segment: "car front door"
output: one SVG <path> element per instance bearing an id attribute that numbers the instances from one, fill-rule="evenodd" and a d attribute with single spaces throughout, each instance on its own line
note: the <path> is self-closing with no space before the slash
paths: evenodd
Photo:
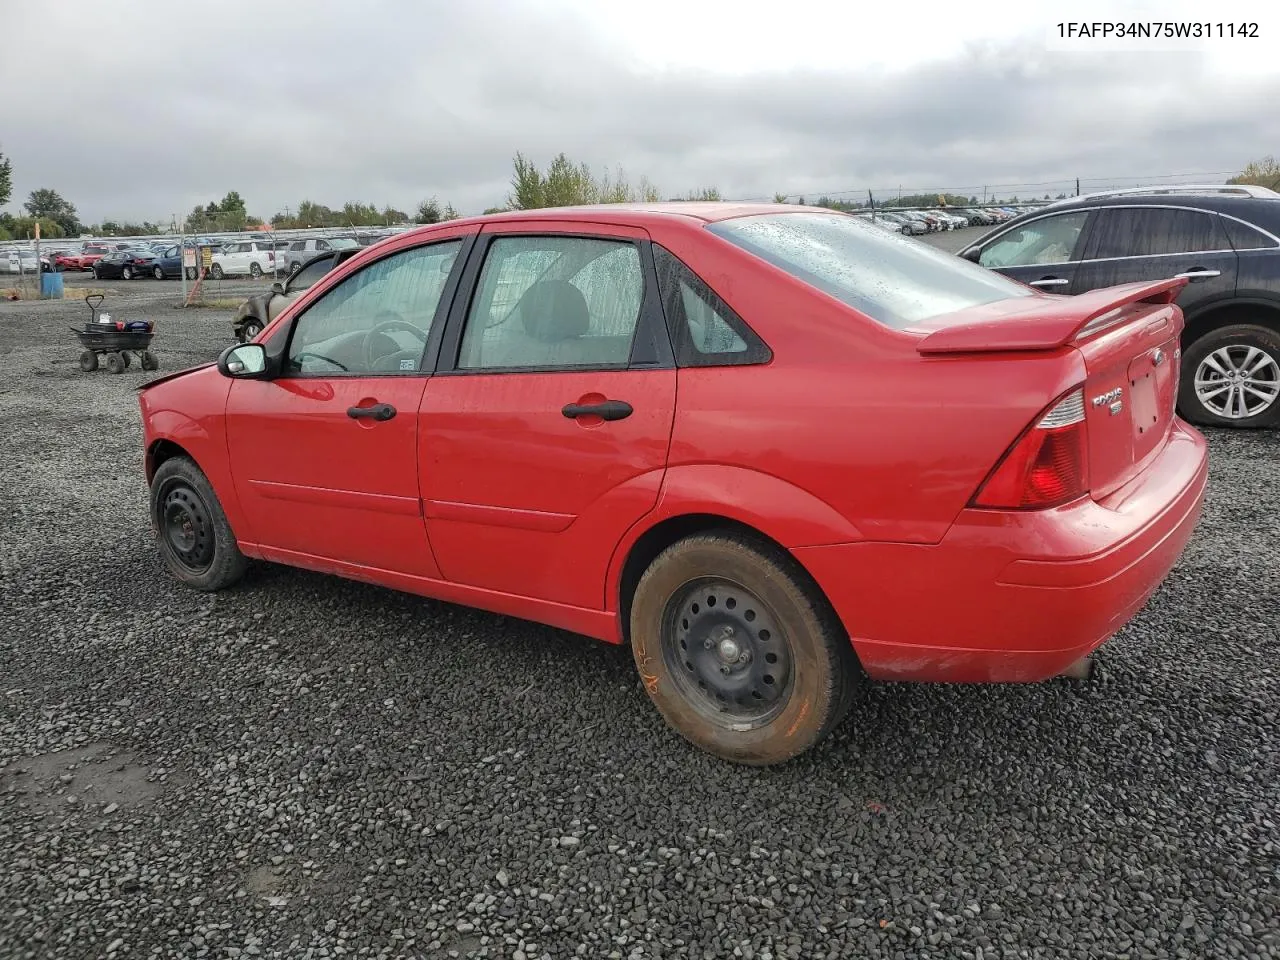
<path id="1" fill-rule="evenodd" d="M 1075 283 L 1081 240 L 1090 216 L 1089 211 L 1077 210 L 1038 217 L 1007 228 L 988 240 L 976 253 L 977 263 L 1047 293 L 1068 294 L 1078 292 Z"/>
<path id="2" fill-rule="evenodd" d="M 1133 205 L 1109 207 L 1097 211 L 1079 264 L 1075 293 L 1129 282 L 1164 279 L 1188 272 L 1193 278 L 1176 300 L 1189 317 L 1218 301 L 1235 296 L 1239 259 L 1217 214 L 1192 209 L 1160 206 Z"/>
<path id="3" fill-rule="evenodd" d="M 603 610 L 605 574 L 613 549 L 625 531 L 655 505 L 664 472 L 675 407 L 676 376 L 644 230 L 616 226 L 546 223 L 494 224 L 483 231 L 463 283 L 474 290 L 468 302 L 457 298 L 436 375 L 427 385 L 421 409 L 421 473 L 428 530 L 443 576 L 457 583 L 593 610 Z"/>
<path id="4" fill-rule="evenodd" d="M 280 355 L 281 374 L 272 380 L 235 380 L 229 395 L 226 417 L 229 450 L 236 492 L 248 522 L 248 533 L 266 558 L 322 567 L 327 560 L 421 577 L 438 577 L 424 525 L 419 494 L 417 413 L 431 366 L 440 328 L 470 236 L 461 228 L 453 236 L 393 251 L 318 291 L 267 343 L 268 353 Z"/>

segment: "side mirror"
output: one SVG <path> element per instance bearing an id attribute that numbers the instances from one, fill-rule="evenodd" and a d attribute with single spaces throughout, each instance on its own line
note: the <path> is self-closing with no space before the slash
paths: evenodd
<path id="1" fill-rule="evenodd" d="M 267 379 L 270 375 L 267 369 L 267 360 L 265 346 L 255 343 L 232 345 L 223 351 L 217 361 L 218 370 L 224 376 L 241 379 Z"/>
<path id="2" fill-rule="evenodd" d="M 272 284 L 271 289 L 272 293 L 278 295 L 285 295 L 284 285 L 279 281 L 277 281 Z"/>
<path id="3" fill-rule="evenodd" d="M 961 253 L 961 256 L 965 259 L 976 264 L 980 263 L 981 253 L 980 248 L 974 247 L 966 250 Z"/>

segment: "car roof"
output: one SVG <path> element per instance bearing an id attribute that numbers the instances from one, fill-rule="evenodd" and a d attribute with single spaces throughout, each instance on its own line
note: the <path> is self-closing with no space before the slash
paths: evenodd
<path id="1" fill-rule="evenodd" d="M 1280 228 L 1280 198 L 1211 192 L 1156 192 L 1149 193 L 1121 192 L 1070 198 L 1023 213 L 1018 219 L 1061 212 L 1119 206 L 1174 206 L 1224 214 L 1262 226 L 1273 231 Z"/>
<path id="2" fill-rule="evenodd" d="M 836 214 L 840 212 L 826 208 L 786 204 L 725 201 L 667 201 L 665 202 L 602 204 L 509 211 L 448 221 L 418 228 L 424 232 L 444 226 L 453 227 L 497 222 L 544 221 L 582 221 L 637 226 L 676 221 L 710 223 L 749 215 L 807 212 Z"/>

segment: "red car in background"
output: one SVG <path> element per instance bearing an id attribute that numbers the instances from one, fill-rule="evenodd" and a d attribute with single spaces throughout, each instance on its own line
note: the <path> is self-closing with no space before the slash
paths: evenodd
<path id="1" fill-rule="evenodd" d="M 55 269 L 62 270 L 71 270 L 92 271 L 95 264 L 103 257 L 116 251 L 118 247 L 105 243 L 84 243 L 79 253 L 67 253 L 61 254 L 55 258 Z"/>
<path id="2" fill-rule="evenodd" d="M 849 215 L 797 206 L 679 203 L 517 212 L 430 226 L 377 244 L 321 278 L 250 343 L 230 346 L 216 363 L 154 381 L 140 391 L 153 525 L 166 568 L 193 588 L 215 591 L 239 580 L 250 558 L 295 565 L 530 619 L 631 647 L 643 686 L 674 729 L 713 754 L 752 765 L 784 761 L 816 743 L 836 724 L 868 680 L 1037 682 L 1070 671 L 1138 612 L 1181 554 L 1200 513 L 1207 471 L 1205 440 L 1175 415 L 1181 279 L 1131 284 L 1069 298 L 1045 294 Z"/>

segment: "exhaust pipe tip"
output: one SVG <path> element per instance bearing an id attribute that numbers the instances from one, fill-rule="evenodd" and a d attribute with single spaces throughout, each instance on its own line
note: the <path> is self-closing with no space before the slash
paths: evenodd
<path id="1" fill-rule="evenodd" d="M 1069 665 L 1060 672 L 1059 676 L 1080 681 L 1090 680 L 1095 671 L 1095 660 L 1090 656 L 1085 656 Z"/>

